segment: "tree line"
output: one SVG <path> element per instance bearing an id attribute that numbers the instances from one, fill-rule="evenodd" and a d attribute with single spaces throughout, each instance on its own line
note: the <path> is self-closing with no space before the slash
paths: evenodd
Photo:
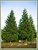
<path id="1" fill-rule="evenodd" d="M 24 40 L 31 41 L 35 39 L 36 39 L 36 32 L 33 22 L 33 20 L 31 14 L 28 18 L 28 14 L 26 9 L 24 9 L 23 12 L 22 16 L 19 22 L 19 26 L 17 28 L 17 25 L 15 19 L 14 13 L 12 9 L 11 11 L 5 23 L 6 23 L 5 27 L 1 30 L 1 37 L 3 41 L 10 42 L 11 40 L 11 42 L 20 40 Z"/>

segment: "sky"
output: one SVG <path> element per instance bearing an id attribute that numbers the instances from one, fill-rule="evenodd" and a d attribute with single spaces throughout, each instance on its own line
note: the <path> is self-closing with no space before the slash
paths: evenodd
<path id="1" fill-rule="evenodd" d="M 35 29 L 37 30 L 37 10 L 36 5 L 37 7 L 36 2 L 37 1 L 2 1 L 1 4 L 1 29 L 3 29 L 6 24 L 5 22 L 8 17 L 8 15 L 9 15 L 11 10 L 12 10 L 14 11 L 14 15 L 16 19 L 17 27 L 19 24 L 19 22 L 22 16 L 22 13 L 24 9 L 26 9 L 29 16 L 31 14 L 32 17 L 34 22 Z"/>

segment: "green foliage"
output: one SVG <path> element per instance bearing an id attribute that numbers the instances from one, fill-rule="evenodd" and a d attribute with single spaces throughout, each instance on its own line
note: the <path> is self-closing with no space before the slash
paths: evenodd
<path id="1" fill-rule="evenodd" d="M 34 26 L 32 16 L 30 15 L 29 19 L 30 23 L 30 27 L 31 29 L 30 30 L 32 34 L 32 36 L 33 34 L 35 39 L 36 37 L 36 33 L 37 33 Z"/>
<path id="2" fill-rule="evenodd" d="M 18 33 L 17 35 L 18 31 L 17 33 L 17 27 L 14 15 L 13 10 L 11 10 L 11 12 L 6 21 L 6 25 L 2 31 L 2 35 L 0 36 L 2 36 L 2 40 L 7 41 L 17 41 L 18 37 Z"/>
<path id="3" fill-rule="evenodd" d="M 14 15 L 13 10 L 11 10 L 11 12 L 6 21 L 6 26 L 5 26 L 3 30 L 2 28 L 2 32 L 1 36 L 3 41 L 5 41 L 10 42 L 11 40 L 11 42 L 20 40 L 24 40 L 31 41 L 36 38 L 36 32 L 33 22 L 32 16 L 30 15 L 28 19 L 28 14 L 25 8 L 23 11 L 22 18 L 20 20 L 18 28 L 17 27 L 17 26 Z"/>
<path id="4" fill-rule="evenodd" d="M 23 12 L 22 18 L 20 19 L 19 26 L 19 35 L 21 40 L 26 39 L 27 39 L 27 34 L 29 33 L 28 30 L 28 26 L 29 24 L 28 19 L 28 15 L 26 9 L 24 9 Z M 20 36 L 20 34 L 21 34 L 21 35 Z"/>
<path id="5" fill-rule="evenodd" d="M 23 12 L 22 18 L 20 19 L 18 32 L 19 32 L 19 37 L 18 35 L 19 39 L 24 40 L 28 39 L 26 40 L 31 41 L 35 38 L 36 38 L 36 33 L 35 29 L 31 15 L 28 19 L 28 15 L 26 9 L 24 9 Z"/>

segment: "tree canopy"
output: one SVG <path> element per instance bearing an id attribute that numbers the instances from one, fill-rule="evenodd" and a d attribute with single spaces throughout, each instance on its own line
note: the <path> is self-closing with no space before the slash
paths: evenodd
<path id="1" fill-rule="evenodd" d="M 6 41 L 16 41 L 18 38 L 17 26 L 15 19 L 13 10 L 11 10 L 10 14 L 7 19 L 6 21 L 6 25 L 4 29 L 2 31 L 2 39 Z"/>
<path id="2" fill-rule="evenodd" d="M 18 28 L 17 26 L 14 14 L 13 10 L 12 9 L 6 21 L 6 26 L 2 29 L 2 33 L 1 36 L 3 41 L 8 41 L 6 42 L 12 41 L 25 40 L 30 41 L 34 39 L 35 37 L 36 39 L 36 33 L 37 33 L 35 29 L 35 28 L 31 14 L 28 18 L 28 14 L 26 9 L 24 9 L 23 12 L 22 16 L 20 20 Z"/>

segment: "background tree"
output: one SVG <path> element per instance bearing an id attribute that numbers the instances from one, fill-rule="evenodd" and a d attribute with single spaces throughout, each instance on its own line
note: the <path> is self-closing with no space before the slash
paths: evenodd
<path id="1" fill-rule="evenodd" d="M 11 12 L 6 21 L 6 25 L 4 29 L 2 31 L 2 40 L 7 41 L 17 41 L 18 37 L 17 27 L 14 15 L 13 10 L 11 10 Z"/>
<path id="2" fill-rule="evenodd" d="M 29 37 L 36 38 L 36 32 L 33 21 L 31 14 L 29 17 L 30 26 L 30 30 L 31 36 Z"/>

